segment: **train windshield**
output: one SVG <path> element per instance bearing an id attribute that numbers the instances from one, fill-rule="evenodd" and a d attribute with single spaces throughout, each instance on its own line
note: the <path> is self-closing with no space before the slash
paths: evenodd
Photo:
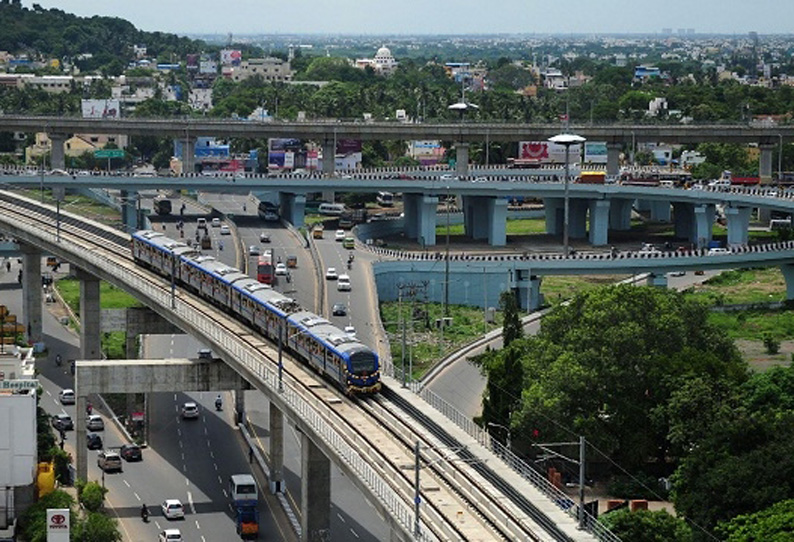
<path id="1" fill-rule="evenodd" d="M 350 359 L 352 372 L 357 375 L 370 374 L 378 370 L 378 365 L 377 358 L 372 352 L 368 352 L 358 352 L 351 354 Z"/>

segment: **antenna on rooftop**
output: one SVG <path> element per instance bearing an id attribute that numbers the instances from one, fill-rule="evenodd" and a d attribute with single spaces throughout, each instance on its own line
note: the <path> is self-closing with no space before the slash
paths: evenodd
<path id="1" fill-rule="evenodd" d="M 230 31 L 227 36 L 227 46 L 231 46 L 233 42 L 233 35 Z"/>

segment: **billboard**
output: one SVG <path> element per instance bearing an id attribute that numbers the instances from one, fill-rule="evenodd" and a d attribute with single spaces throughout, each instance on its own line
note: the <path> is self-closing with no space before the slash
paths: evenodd
<path id="1" fill-rule="evenodd" d="M 221 64 L 228 66 L 238 66 L 242 59 L 242 54 L 240 50 L 224 49 L 220 51 L 221 59 Z"/>
<path id="2" fill-rule="evenodd" d="M 199 66 L 199 72 L 203 74 L 216 74 L 218 71 L 218 63 L 214 60 L 201 60 Z"/>
<path id="3" fill-rule="evenodd" d="M 199 54 L 187 54 L 186 57 L 186 65 L 189 70 L 194 71 L 198 69 L 199 63 Z"/>
<path id="4" fill-rule="evenodd" d="M 607 146 L 606 142 L 586 142 L 584 152 L 584 162 L 594 164 L 607 164 Z"/>
<path id="5" fill-rule="evenodd" d="M 70 538 L 70 511 L 67 507 L 63 509 L 47 509 L 46 520 L 46 533 L 48 542 L 69 542 Z"/>
<path id="6" fill-rule="evenodd" d="M 81 100 L 82 118 L 120 118 L 120 103 L 118 99 L 85 99 Z"/>
<path id="7" fill-rule="evenodd" d="M 362 145 L 361 140 L 353 139 L 338 139 L 336 146 L 336 154 L 340 154 L 345 155 L 355 153 L 360 153 L 362 150 Z"/>
<path id="8" fill-rule="evenodd" d="M 565 164 L 565 158 L 566 146 L 546 141 L 523 141 L 519 143 L 517 160 L 541 164 Z M 569 157 L 569 162 L 574 163 L 579 161 L 582 151 L 582 146 L 578 144 L 570 146 Z"/>

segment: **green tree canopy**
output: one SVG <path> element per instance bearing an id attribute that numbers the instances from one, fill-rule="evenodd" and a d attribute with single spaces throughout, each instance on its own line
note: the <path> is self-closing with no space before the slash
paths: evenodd
<path id="1" fill-rule="evenodd" d="M 641 510 L 633 512 L 626 509 L 607 513 L 599 518 L 599 522 L 603 524 L 614 534 L 622 540 L 633 542 L 689 542 L 693 541 L 691 529 L 686 522 L 671 515 L 664 510 L 658 511 Z"/>
<path id="2" fill-rule="evenodd" d="M 717 531 L 725 542 L 788 542 L 794 538 L 794 498 L 776 503 L 770 507 L 755 513 L 737 516 L 727 523 L 720 525 Z"/>

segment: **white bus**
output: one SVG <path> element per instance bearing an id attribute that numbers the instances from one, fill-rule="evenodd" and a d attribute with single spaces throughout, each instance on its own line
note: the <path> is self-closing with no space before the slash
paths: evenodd
<path id="1" fill-rule="evenodd" d="M 258 492 L 256 482 L 253 476 L 249 474 L 235 474 L 230 477 L 229 484 L 230 498 L 236 503 L 248 501 L 252 501 L 256 502 L 258 498 Z"/>

